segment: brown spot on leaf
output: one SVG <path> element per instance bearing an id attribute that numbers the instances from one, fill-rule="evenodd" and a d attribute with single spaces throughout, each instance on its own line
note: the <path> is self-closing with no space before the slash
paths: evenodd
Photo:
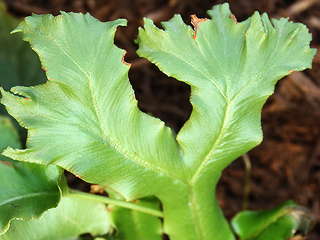
<path id="1" fill-rule="evenodd" d="M 12 162 L 4 161 L 0 161 L 0 163 L 1 163 L 8 166 L 12 166 Z"/>
<path id="2" fill-rule="evenodd" d="M 32 101 L 30 98 L 26 97 L 22 98 L 21 99 L 21 103 L 23 104 L 27 104 L 27 103 Z"/>
<path id="3" fill-rule="evenodd" d="M 236 23 L 238 23 L 237 18 L 236 19 L 235 15 L 231 14 L 230 16 L 230 20 L 231 19 Z"/>
<path id="4" fill-rule="evenodd" d="M 207 18 L 199 18 L 195 15 L 191 15 L 191 23 L 194 27 L 194 33 L 193 38 L 196 39 L 197 29 L 198 31 L 199 25 L 199 24 L 208 20 Z"/>

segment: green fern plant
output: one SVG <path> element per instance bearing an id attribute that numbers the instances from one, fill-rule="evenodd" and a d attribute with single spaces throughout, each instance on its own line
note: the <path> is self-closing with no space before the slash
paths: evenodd
<path id="1" fill-rule="evenodd" d="M 104 23 L 99 22 L 88 14 L 64 13 L 56 17 L 49 15 L 34 15 L 25 19 L 14 32 L 22 32 L 25 40 L 29 42 L 33 50 L 38 54 L 48 79 L 45 84 L 32 87 L 13 87 L 10 92 L 1 89 L 1 103 L 5 105 L 7 110 L 28 132 L 27 148 L 22 150 L 10 148 L 4 150 L 3 155 L 16 161 L 68 170 L 86 182 L 99 185 L 110 193 L 111 198 L 73 191 L 64 186 L 59 189 L 63 197 L 72 197 L 110 204 L 111 214 L 121 235 L 115 235 L 116 239 L 134 239 L 147 240 L 160 239 L 163 232 L 169 235 L 171 240 L 234 240 L 234 235 L 223 215 L 215 196 L 215 189 L 222 172 L 231 162 L 262 142 L 261 110 L 267 98 L 273 93 L 276 82 L 293 71 L 300 71 L 310 67 L 315 51 L 309 47 L 311 37 L 304 25 L 290 22 L 286 19 L 269 19 L 267 15 L 256 13 L 245 21 L 237 23 L 227 4 L 214 6 L 208 13 L 212 19 L 192 18 L 193 28 L 185 24 L 178 14 L 169 21 L 162 23 L 164 29 L 159 29 L 149 19 L 145 19 L 144 27 L 140 28 L 137 41 L 139 45 L 138 54 L 158 66 L 161 71 L 191 86 L 192 115 L 177 135 L 161 121 L 140 111 L 128 78 L 129 65 L 123 62 L 124 51 L 114 45 L 114 34 L 118 26 L 125 26 L 126 21 L 122 19 Z M 260 235 L 268 225 L 258 226 L 256 231 L 247 234 L 237 231 L 242 239 L 266 240 L 265 235 Z M 274 235 L 275 239 L 284 240 L 293 235 L 299 224 L 287 224 L 289 228 L 285 235 Z M 242 218 L 238 217 L 234 223 L 234 227 L 246 229 L 242 224 Z M 9 229 L 0 239 L 13 239 Z M 285 214 L 292 222 L 297 223 L 301 219 Z M 26 230 L 18 226 L 12 231 L 21 233 Z M 28 215 L 33 216 L 35 208 L 29 206 Z M 19 214 L 13 213 L 9 219 L 19 218 Z M 273 216 L 273 223 L 279 218 Z M 4 222 L 3 217 L 0 211 L 0 219 Z M 267 220 L 270 215 L 262 215 Z M 131 202 L 141 198 L 138 203 Z"/>

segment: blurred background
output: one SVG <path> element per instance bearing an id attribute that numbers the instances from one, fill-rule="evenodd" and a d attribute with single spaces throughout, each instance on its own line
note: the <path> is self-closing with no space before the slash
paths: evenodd
<path id="1" fill-rule="evenodd" d="M 313 69 L 300 73 L 294 73 L 281 81 L 277 86 L 275 94 L 269 99 L 263 110 L 263 120 L 264 142 L 246 155 L 246 163 L 251 162 L 251 171 L 242 159 L 234 162 L 224 173 L 218 192 L 220 202 L 227 216 L 231 217 L 245 205 L 252 209 L 271 208 L 288 199 L 294 200 L 300 204 L 308 207 L 319 222 L 320 218 L 320 52 L 313 61 Z M 288 17 L 293 21 L 302 22 L 308 26 L 313 36 L 312 47 L 320 49 L 320 0 L 232 0 L 228 1 L 200 0 L 4 0 L 9 13 L 17 17 L 23 17 L 35 13 L 40 14 L 51 13 L 55 15 L 60 11 L 89 12 L 98 19 L 105 21 L 121 18 L 128 18 L 128 27 L 118 29 L 116 37 L 116 45 L 127 50 L 126 61 L 132 63 L 129 75 L 138 100 L 140 109 L 165 121 L 167 125 L 178 131 L 190 115 L 192 108 L 189 102 L 190 89 L 187 85 L 166 76 L 146 60 L 138 57 L 135 53 L 137 47 L 134 42 L 137 35 L 137 28 L 143 24 L 143 17 L 151 18 L 157 23 L 170 19 L 174 14 L 178 13 L 182 15 L 186 23 L 190 25 L 190 14 L 195 14 L 199 17 L 206 17 L 206 11 L 216 4 L 224 2 L 229 2 L 233 12 L 240 21 L 245 19 L 255 11 L 266 12 L 273 18 Z M 320 226 L 318 223 L 307 239 L 312 240 L 320 240 Z M 81 188 L 87 188 L 84 184 L 74 178 L 70 177 L 70 183 Z"/>

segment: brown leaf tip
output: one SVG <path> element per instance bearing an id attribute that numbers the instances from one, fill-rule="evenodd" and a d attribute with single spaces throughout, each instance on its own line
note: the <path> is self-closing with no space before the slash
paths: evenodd
<path id="1" fill-rule="evenodd" d="M 232 14 L 229 16 L 230 18 L 231 19 L 235 22 L 233 23 L 238 23 L 237 18 L 236 19 L 235 15 Z"/>
<path id="2" fill-rule="evenodd" d="M 196 34 L 200 23 L 204 22 L 208 20 L 207 18 L 199 18 L 195 15 L 191 15 L 191 24 L 193 25 L 194 29 L 194 33 L 193 38 L 196 39 Z"/>

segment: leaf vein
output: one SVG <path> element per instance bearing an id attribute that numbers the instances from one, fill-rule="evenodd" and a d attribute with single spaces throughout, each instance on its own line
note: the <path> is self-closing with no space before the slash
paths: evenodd
<path id="1" fill-rule="evenodd" d="M 19 196 L 13 197 L 4 201 L 0 203 L 0 207 L 5 206 L 3 205 L 11 204 L 13 202 L 25 199 L 26 198 L 30 198 L 42 196 L 49 195 L 56 195 L 58 194 L 54 193 L 51 192 L 46 191 L 44 192 L 30 193 Z"/>
<path id="2" fill-rule="evenodd" d="M 91 85 L 92 79 L 89 73 L 82 68 L 80 64 L 75 61 L 71 55 L 66 51 L 64 49 L 56 40 L 57 39 L 51 39 L 54 44 L 61 50 L 63 54 L 69 58 L 78 68 L 84 75 L 87 78 L 88 82 L 88 89 L 89 87 L 91 101 L 94 108 L 94 113 L 98 122 L 99 126 L 99 129 L 103 136 L 103 140 L 110 140 L 102 143 L 106 146 L 106 142 L 114 148 L 112 149 L 118 150 L 121 155 L 128 160 L 133 162 L 138 165 L 148 169 L 155 173 L 158 176 L 160 171 L 161 172 L 165 175 L 170 178 L 179 180 L 183 183 L 185 181 L 177 176 L 174 176 L 164 169 L 158 166 L 156 168 L 146 161 L 145 161 L 138 157 L 131 154 L 120 145 L 115 139 L 110 136 L 108 136 L 105 134 L 101 125 L 101 118 L 99 115 L 99 111 L 95 101 L 94 96 L 92 90 L 92 83 Z"/>

